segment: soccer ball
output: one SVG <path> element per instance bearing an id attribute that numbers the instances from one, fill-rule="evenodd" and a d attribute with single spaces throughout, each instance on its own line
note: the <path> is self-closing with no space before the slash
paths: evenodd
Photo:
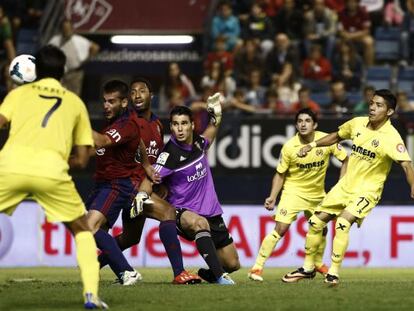
<path id="1" fill-rule="evenodd" d="M 26 54 L 22 54 L 14 58 L 11 63 L 9 69 L 9 74 L 12 79 L 16 84 L 20 85 L 26 83 L 33 82 L 36 78 L 35 61 L 35 57 L 31 55 Z"/>

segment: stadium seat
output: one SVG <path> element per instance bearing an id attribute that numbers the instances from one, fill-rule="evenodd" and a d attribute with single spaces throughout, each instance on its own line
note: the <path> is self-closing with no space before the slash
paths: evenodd
<path id="1" fill-rule="evenodd" d="M 38 44 L 39 38 L 37 30 L 23 28 L 21 29 L 20 29 L 17 36 L 16 53 L 17 55 L 24 54 L 35 54 L 36 51 L 38 47 Z"/>
<path id="2" fill-rule="evenodd" d="M 383 61 L 398 61 L 400 54 L 400 29 L 396 27 L 378 27 L 375 32 L 375 56 L 376 60 Z"/>
<path id="3" fill-rule="evenodd" d="M 361 93 L 362 92 L 348 92 L 347 95 L 347 97 L 352 104 L 354 106 L 361 101 L 362 101 L 363 97 Z"/>
<path id="4" fill-rule="evenodd" d="M 412 95 L 414 92 L 414 67 L 400 67 L 397 76 L 397 84 L 396 88 L 399 90 L 407 92 L 407 94 Z"/>
<path id="5" fill-rule="evenodd" d="M 331 100 L 329 93 L 323 92 L 325 93 L 312 93 L 310 97 L 311 97 L 312 101 L 313 100 L 317 103 L 322 107 L 326 107 L 330 104 Z"/>
<path id="6" fill-rule="evenodd" d="M 366 71 L 366 84 L 374 86 L 377 89 L 391 89 L 392 83 L 392 76 L 393 72 L 391 67 L 389 66 L 371 66 L 373 67 L 368 67 Z"/>

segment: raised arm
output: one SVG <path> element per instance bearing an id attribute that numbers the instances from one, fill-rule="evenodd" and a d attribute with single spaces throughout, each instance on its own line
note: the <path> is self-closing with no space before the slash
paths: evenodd
<path id="1" fill-rule="evenodd" d="M 305 146 L 300 149 L 297 155 L 300 157 L 305 157 L 309 151 L 313 149 L 315 147 L 320 147 L 329 146 L 333 144 L 337 143 L 342 140 L 340 136 L 339 137 L 338 132 L 333 132 Z"/>
<path id="2" fill-rule="evenodd" d="M 211 120 L 209 124 L 203 133 L 203 135 L 209 142 L 210 146 L 213 142 L 217 134 L 219 126 L 220 126 L 222 115 L 222 106 L 221 108 L 222 100 L 223 96 L 219 93 L 215 93 L 215 94 L 207 98 L 207 109 L 210 115 L 211 119 Z"/>

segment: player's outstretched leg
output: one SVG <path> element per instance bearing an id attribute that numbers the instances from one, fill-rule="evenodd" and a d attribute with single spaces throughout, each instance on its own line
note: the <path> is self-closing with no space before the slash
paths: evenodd
<path id="1" fill-rule="evenodd" d="M 326 225 L 326 223 L 320 219 L 314 214 L 308 221 L 309 225 L 309 229 L 306 237 L 305 248 L 305 257 L 304 266 L 296 270 L 285 275 L 282 279 L 283 282 L 289 283 L 296 282 L 302 279 L 310 279 L 314 278 L 316 273 L 314 261 L 314 257 L 323 239 L 322 236 L 322 232 Z"/>
<path id="2" fill-rule="evenodd" d="M 323 262 L 323 258 L 326 246 L 327 227 L 323 228 L 322 240 L 314 257 L 315 264 L 315 268 L 317 272 L 325 276 L 328 272 L 328 268 Z"/>
<path id="3" fill-rule="evenodd" d="M 335 285 L 339 283 L 339 270 L 341 266 L 345 253 L 349 243 L 349 232 L 352 224 L 346 219 L 340 216 L 339 216 L 336 223 L 335 232 L 335 237 L 333 243 L 332 254 L 331 258 L 332 262 L 331 266 L 325 279 L 325 283 L 327 283 Z"/>
<path id="4" fill-rule="evenodd" d="M 66 224 L 74 235 L 77 254 L 77 260 L 81 273 L 81 278 L 83 285 L 83 289 L 84 307 L 88 309 L 95 309 L 99 308 L 106 309 L 109 307 L 98 297 L 99 277 L 99 265 L 96 252 L 97 247 L 93 236 L 87 224 L 86 217 L 83 216 L 75 220 Z"/>
<path id="5" fill-rule="evenodd" d="M 275 229 L 263 239 L 254 266 L 249 270 L 248 277 L 250 280 L 262 282 L 263 280 L 262 274 L 264 265 L 267 260 L 271 255 L 272 252 L 276 246 L 278 242 L 282 237 L 279 234 Z"/>

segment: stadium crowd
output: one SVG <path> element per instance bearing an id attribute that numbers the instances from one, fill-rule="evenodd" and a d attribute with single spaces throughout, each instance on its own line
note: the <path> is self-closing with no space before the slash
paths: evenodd
<path id="1" fill-rule="evenodd" d="M 159 111 L 167 113 L 174 106 L 180 104 L 190 105 L 218 91 L 228 100 L 224 110 L 241 112 L 245 114 L 270 113 L 280 116 L 296 113 L 301 108 L 311 108 L 323 115 L 363 114 L 368 111 L 367 99 L 373 94 L 373 88 L 378 88 L 377 82 L 367 76 L 367 71 L 380 65 L 389 67 L 389 76 L 384 78 L 385 86 L 396 91 L 401 102 L 399 111 L 410 111 L 414 110 L 413 93 L 408 89 L 399 89 L 396 76 L 398 71 L 409 67 L 413 63 L 414 25 L 414 1 L 379 0 L 375 1 L 353 0 L 334 1 L 324 0 L 300 1 L 288 0 L 224 1 L 219 2 L 211 22 L 210 32 L 208 36 L 208 50 L 204 62 L 204 74 L 199 85 L 194 86 L 186 74 L 182 72 L 178 63 L 170 63 L 160 93 Z M 399 29 L 398 43 L 400 54 L 384 63 L 381 59 L 376 59 L 376 38 L 377 34 L 390 29 Z M 200 89 L 200 97 L 196 93 L 195 89 Z"/>

